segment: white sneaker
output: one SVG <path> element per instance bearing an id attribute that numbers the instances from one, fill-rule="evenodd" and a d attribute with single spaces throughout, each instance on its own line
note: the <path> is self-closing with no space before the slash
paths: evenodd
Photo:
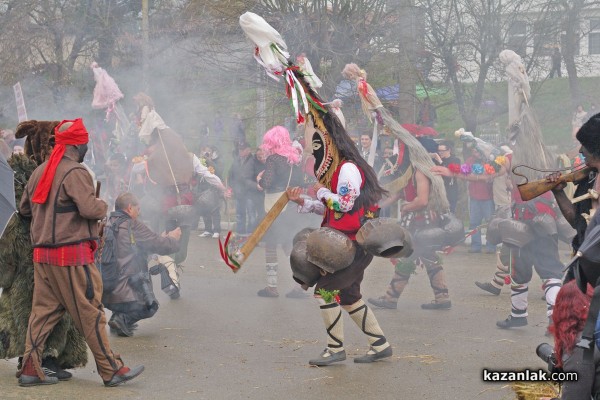
<path id="1" fill-rule="evenodd" d="M 214 233 L 212 236 L 212 238 L 219 238 L 220 236 L 220 234 L 218 233 Z"/>
<path id="2" fill-rule="evenodd" d="M 206 231 L 204 232 L 203 233 L 198 235 L 200 237 L 210 237 L 212 234 L 210 232 Z"/>

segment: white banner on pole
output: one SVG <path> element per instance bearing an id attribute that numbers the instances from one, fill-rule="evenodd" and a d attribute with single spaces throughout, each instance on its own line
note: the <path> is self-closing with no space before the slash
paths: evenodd
<path id="1" fill-rule="evenodd" d="M 22 122 L 28 120 L 25 105 L 24 98 L 23 96 L 21 86 L 19 81 L 18 83 L 13 86 L 16 102 L 18 118 L 18 122 Z"/>

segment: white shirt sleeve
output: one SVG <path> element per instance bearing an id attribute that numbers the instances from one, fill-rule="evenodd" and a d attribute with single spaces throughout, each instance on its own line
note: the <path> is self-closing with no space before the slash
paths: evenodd
<path id="1" fill-rule="evenodd" d="M 348 162 L 341 167 L 336 190 L 337 194 L 332 193 L 328 188 L 320 188 L 317 193 L 317 199 L 323 201 L 329 209 L 341 212 L 348 212 L 352 210 L 355 200 L 360 194 L 360 189 L 362 182 L 362 180 L 360 172 L 355 164 Z"/>
<path id="2" fill-rule="evenodd" d="M 193 164 L 194 172 L 199 175 L 203 177 L 208 183 L 219 188 L 223 187 L 222 182 L 219 177 L 211 173 L 210 172 L 207 167 L 202 164 L 199 158 L 195 155 L 193 155 Z"/>
<path id="3" fill-rule="evenodd" d="M 298 205 L 298 213 L 314 213 L 319 215 L 323 215 L 325 211 L 325 207 L 323 203 L 319 200 L 308 198 L 304 198 L 304 202 L 302 206 Z"/>

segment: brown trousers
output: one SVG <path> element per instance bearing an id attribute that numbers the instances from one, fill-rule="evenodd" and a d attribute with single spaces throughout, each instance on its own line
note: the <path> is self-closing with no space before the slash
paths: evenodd
<path id="1" fill-rule="evenodd" d="M 113 376 L 123 365 L 119 355 L 112 352 L 108 340 L 106 329 L 106 320 L 101 300 L 103 287 L 100 273 L 94 263 L 82 266 L 58 266 L 47 264 L 34 263 L 34 288 L 31 314 L 29 320 L 25 351 L 23 358 L 24 366 L 30 357 L 34 367 L 40 379 L 46 379 L 41 367 L 41 360 L 45 342 L 49 334 L 66 311 L 70 314 L 77 329 L 84 337 L 94 356 L 98 372 L 104 381 L 109 381 Z"/>

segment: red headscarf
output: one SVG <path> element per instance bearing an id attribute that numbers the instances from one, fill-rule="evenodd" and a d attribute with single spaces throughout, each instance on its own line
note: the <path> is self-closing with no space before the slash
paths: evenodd
<path id="1" fill-rule="evenodd" d="M 63 156 L 66 150 L 66 145 L 79 145 L 88 143 L 88 133 L 81 118 L 73 120 L 64 120 L 55 127 L 55 145 L 32 198 L 33 203 L 44 204 L 50 191 L 57 167 Z M 64 123 L 73 123 L 70 127 L 61 132 L 59 130 Z"/>

